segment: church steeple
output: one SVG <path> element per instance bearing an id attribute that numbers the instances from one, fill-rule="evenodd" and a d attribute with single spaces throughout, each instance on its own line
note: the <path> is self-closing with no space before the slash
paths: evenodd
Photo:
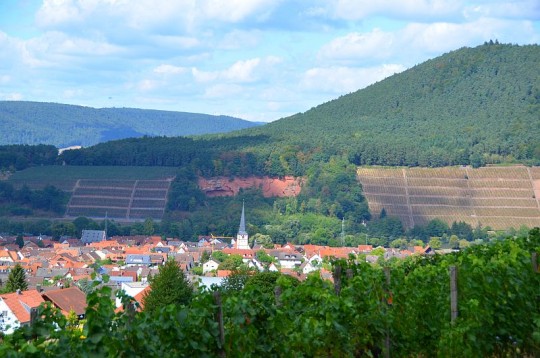
<path id="1" fill-rule="evenodd" d="M 245 210 L 244 203 L 243 201 L 239 230 L 237 235 L 236 248 L 239 249 L 250 249 L 249 245 L 248 234 L 246 231 L 245 222 Z"/>
<path id="2" fill-rule="evenodd" d="M 240 223 L 238 234 L 247 235 L 246 229 L 245 226 L 245 214 L 244 203 L 243 201 Z"/>

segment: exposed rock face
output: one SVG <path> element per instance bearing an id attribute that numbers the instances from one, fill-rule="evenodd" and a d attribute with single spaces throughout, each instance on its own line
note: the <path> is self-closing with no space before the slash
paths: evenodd
<path id="1" fill-rule="evenodd" d="M 287 176 L 282 179 L 266 177 L 257 177 L 239 178 L 231 179 L 227 177 L 216 177 L 208 179 L 204 178 L 199 178 L 198 183 L 199 187 L 208 197 L 227 196 L 232 196 L 237 195 L 240 189 L 255 188 L 260 188 L 265 197 L 285 197 L 296 196 L 300 193 L 304 178 L 296 178 L 291 176 Z"/>

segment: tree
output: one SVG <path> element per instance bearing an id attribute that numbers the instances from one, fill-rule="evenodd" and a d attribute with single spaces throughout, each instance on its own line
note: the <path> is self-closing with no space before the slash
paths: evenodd
<path id="1" fill-rule="evenodd" d="M 160 267 L 157 275 L 151 279 L 150 286 L 151 290 L 144 295 L 143 300 L 144 310 L 151 313 L 155 312 L 161 308 L 172 304 L 185 305 L 191 301 L 193 294 L 193 288 L 174 259 L 166 262 L 165 265 Z"/>
<path id="2" fill-rule="evenodd" d="M 460 248 L 459 237 L 455 235 L 451 235 L 448 241 L 450 248 L 455 249 Z"/>
<path id="3" fill-rule="evenodd" d="M 233 270 L 231 274 L 224 279 L 221 286 L 220 286 L 222 291 L 227 292 L 241 291 L 244 287 L 247 281 L 251 275 L 255 272 L 246 267 L 241 267 L 241 268 Z"/>
<path id="4" fill-rule="evenodd" d="M 233 254 L 228 256 L 227 257 L 224 261 L 219 264 L 218 269 L 221 270 L 234 270 L 240 268 L 243 264 L 243 260 L 241 255 L 237 254 Z"/>
<path id="5" fill-rule="evenodd" d="M 442 243 L 440 238 L 438 237 L 431 237 L 429 242 L 429 246 L 433 249 L 439 249 L 442 247 Z"/>
<path id="6" fill-rule="evenodd" d="M 150 236 L 154 234 L 156 228 L 152 218 L 147 218 L 144 223 L 143 234 L 146 235 Z"/>
<path id="7" fill-rule="evenodd" d="M 15 243 L 20 247 L 18 248 L 22 248 L 24 245 L 24 240 L 22 235 L 18 235 L 16 238 Z"/>
<path id="8" fill-rule="evenodd" d="M 25 271 L 20 264 L 16 264 L 9 274 L 8 279 L 6 285 L 6 292 L 14 292 L 18 290 L 22 291 L 27 290 L 28 286 L 26 279 Z"/>
<path id="9" fill-rule="evenodd" d="M 210 259 L 210 252 L 206 250 L 202 252 L 201 257 L 201 263 L 205 263 L 206 262 Z"/>

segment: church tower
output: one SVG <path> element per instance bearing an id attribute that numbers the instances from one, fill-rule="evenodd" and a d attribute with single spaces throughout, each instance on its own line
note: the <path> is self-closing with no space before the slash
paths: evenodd
<path id="1" fill-rule="evenodd" d="M 239 229 L 237 236 L 236 244 L 236 248 L 239 249 L 250 249 L 248 239 L 249 237 L 245 227 L 245 215 L 244 204 L 243 202 L 241 217 Z"/>

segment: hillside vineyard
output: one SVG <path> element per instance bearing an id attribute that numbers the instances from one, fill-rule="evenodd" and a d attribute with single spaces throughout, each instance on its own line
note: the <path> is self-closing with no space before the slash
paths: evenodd
<path id="1" fill-rule="evenodd" d="M 362 167 L 358 169 L 358 177 L 372 213 L 379 213 L 384 208 L 389 215 L 399 217 L 403 224 L 410 228 L 416 225 L 424 225 L 432 219 L 439 218 L 448 223 L 463 221 L 473 226 L 489 226 L 494 229 L 525 226 L 532 227 L 540 225 L 540 204 L 538 198 L 540 194 L 540 167 L 532 167 L 514 166 L 512 167 L 488 167 L 475 169 L 468 167 L 422 168 L 376 168 Z"/>

